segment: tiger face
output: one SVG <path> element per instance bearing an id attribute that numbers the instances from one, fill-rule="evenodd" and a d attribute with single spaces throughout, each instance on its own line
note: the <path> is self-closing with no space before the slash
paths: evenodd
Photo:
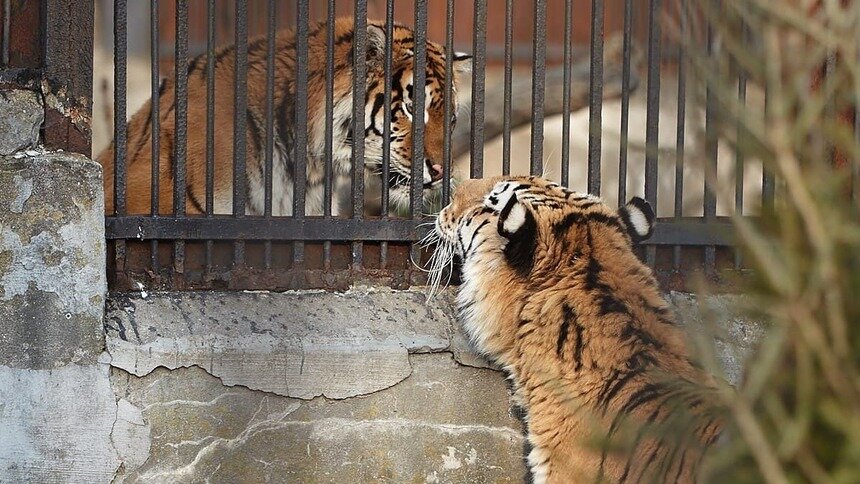
<path id="1" fill-rule="evenodd" d="M 390 135 L 390 164 L 388 180 L 380 180 L 390 188 L 390 199 L 395 207 L 409 207 L 413 154 L 413 118 L 415 114 L 413 72 L 415 53 L 413 31 L 405 26 L 395 25 L 393 29 L 392 49 Z M 441 45 L 431 42 L 426 43 L 426 71 L 423 119 L 425 124 L 424 141 L 423 179 L 422 183 L 425 199 L 440 187 L 443 173 L 443 147 L 445 132 L 445 93 L 446 52 Z M 377 176 L 382 176 L 384 123 L 384 96 L 385 28 L 383 23 L 369 22 L 368 27 L 368 75 L 365 114 L 365 167 Z M 456 126 L 458 106 L 457 88 L 462 74 L 471 68 L 471 56 L 454 52 L 452 83 L 451 131 Z"/>

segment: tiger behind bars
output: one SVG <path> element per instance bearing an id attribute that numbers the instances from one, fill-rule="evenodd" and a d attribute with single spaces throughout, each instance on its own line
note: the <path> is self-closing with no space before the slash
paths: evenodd
<path id="1" fill-rule="evenodd" d="M 281 31 L 276 35 L 274 64 L 272 204 L 272 215 L 292 215 L 295 163 L 296 39 L 293 31 Z M 409 207 L 412 163 L 412 118 L 414 42 L 412 29 L 401 25 L 393 25 L 390 172 L 387 182 L 394 209 Z M 333 162 L 333 215 L 346 212 L 343 193 L 349 193 L 352 173 L 352 60 L 354 25 L 352 18 L 341 18 L 334 23 Z M 306 215 L 323 214 L 325 170 L 327 23 L 321 22 L 309 27 L 307 65 L 308 79 Z M 250 39 L 248 46 L 246 133 L 247 215 L 263 215 L 265 190 L 267 37 Z M 215 214 L 232 214 L 233 194 L 233 146 L 235 46 L 228 46 L 214 52 L 215 67 L 213 204 Z M 207 55 L 203 54 L 188 62 L 187 104 L 186 211 L 190 214 L 203 214 L 206 202 Z M 371 175 L 381 177 L 383 155 L 385 23 L 369 20 L 367 27 L 367 77 L 364 103 L 365 151 L 364 169 Z M 444 90 L 446 53 L 440 45 L 427 41 L 423 185 L 425 198 L 438 188 L 442 177 L 444 122 Z M 152 105 L 149 101 L 132 117 L 127 126 L 127 213 L 149 214 L 151 205 Z M 159 116 L 159 184 L 158 213 L 169 214 L 173 210 L 174 150 L 176 141 L 175 108 L 175 76 L 163 80 L 158 94 Z M 114 212 L 114 142 L 97 157 L 104 169 L 105 204 L 107 213 Z M 456 122 L 458 76 L 471 68 L 471 57 L 457 52 L 452 61 L 453 126 Z"/>
<path id="2" fill-rule="evenodd" d="M 435 224 L 440 256 L 433 268 L 444 267 L 455 253 L 462 261 L 462 282 L 456 299 L 464 327 L 478 350 L 492 358 L 508 372 L 513 383 L 515 401 L 525 412 L 530 451 L 526 459 L 535 483 L 646 482 L 693 482 L 701 456 L 720 434 L 721 420 L 712 403 L 716 380 L 692 361 L 680 330 L 675 324 L 650 269 L 634 255 L 633 245 L 651 235 L 654 216 L 649 204 L 639 197 L 615 211 L 593 196 L 574 192 L 534 176 L 464 181 L 456 190 L 452 202 L 440 212 Z"/>

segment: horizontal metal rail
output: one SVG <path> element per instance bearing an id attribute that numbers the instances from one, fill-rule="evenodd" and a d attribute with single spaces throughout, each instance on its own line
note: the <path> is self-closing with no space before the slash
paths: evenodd
<path id="1" fill-rule="evenodd" d="M 149 240 L 153 239 L 210 240 L 288 240 L 311 241 L 315 240 L 352 241 L 415 241 L 430 229 L 425 225 L 420 225 L 409 219 L 384 219 L 380 218 L 350 219 L 331 219 L 322 217 L 286 218 L 246 217 L 240 220 L 229 216 L 204 217 L 200 216 L 173 217 L 126 216 L 106 218 L 107 235 L 108 239 L 128 239 Z M 706 245 L 727 246 L 732 244 L 731 225 L 728 219 L 719 218 L 712 222 L 705 222 L 700 218 L 685 218 L 657 222 L 652 236 L 646 241 L 646 245 Z"/>

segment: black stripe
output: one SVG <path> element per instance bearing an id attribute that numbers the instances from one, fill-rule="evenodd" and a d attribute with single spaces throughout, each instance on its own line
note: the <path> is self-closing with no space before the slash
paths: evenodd
<path id="1" fill-rule="evenodd" d="M 603 389 L 607 390 L 602 394 L 598 394 L 598 405 L 602 407 L 604 412 L 606 411 L 611 400 L 621 389 L 635 377 L 642 374 L 642 369 L 625 372 L 621 377 L 611 381 L 609 387 L 605 385 Z"/>
<path id="2" fill-rule="evenodd" d="M 469 243 L 469 247 L 464 251 L 464 257 L 468 256 L 471 253 L 472 245 L 477 237 L 478 233 L 485 225 L 489 224 L 490 221 L 487 219 L 482 222 L 475 230 L 471 239 Z"/>
<path id="3" fill-rule="evenodd" d="M 201 213 L 205 213 L 205 209 L 196 196 L 192 190 L 192 186 L 187 184 L 186 191 L 188 198 L 191 202 L 195 209 L 196 209 Z"/>
<path id="4" fill-rule="evenodd" d="M 568 334 L 570 321 L 571 321 L 572 317 L 575 318 L 573 311 L 567 304 L 563 304 L 563 315 L 562 322 L 559 331 L 557 342 L 557 356 L 562 357 L 563 348 Z"/>
<path id="5" fill-rule="evenodd" d="M 643 426 L 640 429 L 634 441 L 634 443 L 627 460 L 624 471 L 618 483 L 622 483 L 627 479 L 635 454 L 635 452 L 647 428 Z M 660 403 L 648 417 L 649 422 L 654 420 L 662 407 Z M 660 444 L 656 444 L 655 451 L 660 448 Z M 654 452 L 652 451 L 652 457 Z"/>
<path id="6" fill-rule="evenodd" d="M 627 306 L 620 300 L 612 296 L 610 292 L 605 292 L 600 296 L 599 307 L 601 316 L 603 316 L 614 313 L 629 314 Z"/>
<path id="7" fill-rule="evenodd" d="M 635 327 L 633 323 L 629 322 L 622 330 L 620 336 L 623 341 L 632 340 L 637 340 L 646 345 L 659 349 L 663 347 L 663 343 L 654 338 L 654 337 L 641 328 Z"/>
<path id="8" fill-rule="evenodd" d="M 188 63 L 187 68 L 187 74 L 190 76 L 193 72 L 199 68 L 204 64 L 207 54 L 203 53 L 198 55 Z"/>
<path id="9" fill-rule="evenodd" d="M 365 133 L 366 135 L 372 132 L 379 136 L 383 136 L 383 134 L 376 126 L 376 116 L 383 106 L 384 102 L 384 93 L 378 93 L 375 97 L 374 102 L 372 108 L 370 119 L 370 126 L 365 128 Z"/>
<path id="10" fill-rule="evenodd" d="M 146 121 L 143 132 L 139 138 L 134 151 L 132 155 L 129 160 L 137 159 L 139 153 L 142 149 L 151 139 L 151 133 L 150 133 L 152 113 L 152 102 L 150 102 L 149 105 L 148 113 L 146 117 Z M 156 156 L 158 154 L 152 154 Z M 157 100 L 154 102 L 158 102 Z"/>
<path id="11" fill-rule="evenodd" d="M 262 150 L 262 130 L 257 118 L 253 113 L 249 107 L 246 111 L 247 128 L 251 136 L 254 153 L 259 160 Z"/>

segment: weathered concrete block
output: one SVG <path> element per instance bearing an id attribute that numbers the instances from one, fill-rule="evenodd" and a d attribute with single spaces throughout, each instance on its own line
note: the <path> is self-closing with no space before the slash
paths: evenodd
<path id="1" fill-rule="evenodd" d="M 32 370 L 13 368 L 0 365 L 0 482 L 32 483 L 57 482 L 110 482 L 120 462 L 111 440 L 111 432 L 117 416 L 116 400 L 109 382 L 107 365 L 71 365 L 49 370 Z"/>
<path id="2" fill-rule="evenodd" d="M 409 352 L 439 351 L 447 348 L 451 315 L 437 305 L 425 304 L 423 293 L 410 291 L 357 290 L 344 293 L 309 292 L 295 293 L 215 293 L 149 294 L 145 297 L 118 297 L 111 300 L 106 316 L 107 346 L 114 366 L 142 377 L 161 365 L 170 369 L 197 365 L 229 385 L 241 385 L 286 396 L 306 399 L 321 395 L 333 398 L 343 398 L 374 392 L 391 386 L 405 379 L 411 372 L 407 356 Z"/>
<path id="3" fill-rule="evenodd" d="M 734 385 L 738 385 L 742 380 L 746 360 L 766 330 L 762 323 L 749 318 L 750 300 L 746 296 L 734 294 L 711 295 L 702 297 L 692 294 L 673 291 L 668 295 L 668 299 L 675 312 L 677 320 L 685 327 L 691 338 L 698 338 L 700 345 L 711 346 L 727 380 Z"/>
<path id="4" fill-rule="evenodd" d="M 137 434 L 130 430 L 112 440 L 112 430 L 125 428 L 122 423 L 137 420 L 131 407 L 119 409 L 110 385 L 108 364 L 97 361 L 104 348 L 103 317 L 105 289 L 105 259 L 103 203 L 100 165 L 80 156 L 66 153 L 41 153 L 0 158 L 0 482 L 110 482 L 121 458 L 139 446 Z"/>
<path id="5" fill-rule="evenodd" d="M 35 92 L 27 90 L 0 90 L 0 156 L 9 155 L 15 152 L 35 146 L 39 141 L 39 132 L 44 119 L 44 112 L 40 95 Z"/>
<path id="6" fill-rule="evenodd" d="M 0 157 L 0 365 L 32 369 L 49 369 L 69 363 L 95 363 L 103 348 L 103 309 L 106 287 L 103 197 L 100 165 L 81 156 L 69 153 L 44 153 L 20 158 Z"/>
<path id="7" fill-rule="evenodd" d="M 336 401 L 320 397 L 307 401 L 280 397 L 239 387 L 228 388 L 199 368 L 168 371 L 161 367 L 140 379 L 117 369 L 112 376 L 115 393 L 124 395 L 131 407 L 139 409 L 152 437 L 150 457 L 141 465 L 126 463 L 117 476 L 120 482 L 373 482 L 522 482 L 524 474 L 522 424 L 511 415 L 508 388 L 500 372 L 459 366 L 448 353 L 409 355 L 414 370 L 409 377 L 394 387 L 365 396 Z"/>

